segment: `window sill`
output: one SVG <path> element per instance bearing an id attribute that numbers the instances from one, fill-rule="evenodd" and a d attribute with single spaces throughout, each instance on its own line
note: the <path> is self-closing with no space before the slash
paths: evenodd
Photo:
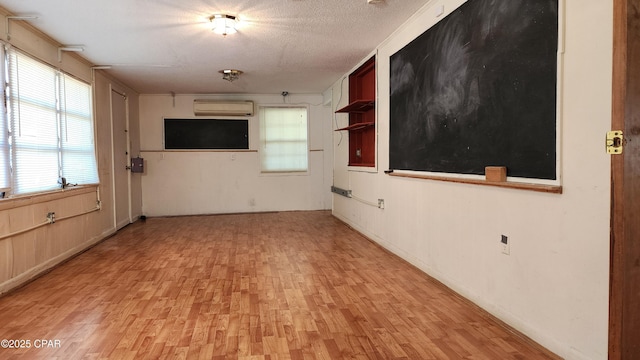
<path id="1" fill-rule="evenodd" d="M 67 198 L 97 191 L 99 184 L 95 184 L 93 185 L 83 185 L 65 189 L 54 190 L 40 193 L 18 195 L 8 198 L 0 199 L 0 211 L 36 204 L 51 201 Z"/>
<path id="2" fill-rule="evenodd" d="M 309 170 L 305 170 L 307 171 L 262 171 L 260 172 L 260 176 L 268 176 L 266 177 L 272 176 L 276 177 L 281 176 L 279 177 L 286 176 L 308 176 L 309 174 Z"/>

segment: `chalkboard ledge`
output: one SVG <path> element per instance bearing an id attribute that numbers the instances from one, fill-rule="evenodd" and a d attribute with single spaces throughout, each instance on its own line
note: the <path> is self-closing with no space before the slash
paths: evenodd
<path id="1" fill-rule="evenodd" d="M 552 185 L 516 182 L 496 182 L 477 179 L 458 178 L 442 176 L 437 176 L 392 172 L 384 172 L 391 176 L 431 180 L 478 185 L 498 187 L 532 191 L 547 193 L 562 194 L 562 186 L 558 185 Z"/>
<path id="2" fill-rule="evenodd" d="M 227 152 L 257 152 L 257 150 L 247 149 L 161 149 L 159 150 L 140 150 L 140 153 L 178 153 L 185 152 L 183 153 L 192 152 L 216 152 L 220 153 Z"/>

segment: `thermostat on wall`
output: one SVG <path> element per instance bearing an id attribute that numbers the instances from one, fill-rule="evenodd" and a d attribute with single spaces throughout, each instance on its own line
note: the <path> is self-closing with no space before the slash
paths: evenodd
<path id="1" fill-rule="evenodd" d="M 136 157 L 131 159 L 131 172 L 134 173 L 143 173 L 144 171 L 144 159 L 140 157 Z"/>

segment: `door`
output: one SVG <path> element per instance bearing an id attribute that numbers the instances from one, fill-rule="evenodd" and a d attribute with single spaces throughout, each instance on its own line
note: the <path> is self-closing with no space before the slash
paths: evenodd
<path id="1" fill-rule="evenodd" d="M 127 112 L 127 99 L 125 94 L 112 90 L 111 92 L 112 114 L 113 163 L 114 189 L 115 228 L 119 229 L 131 223 L 130 186 L 129 142 Z"/>
<path id="2" fill-rule="evenodd" d="M 612 130 L 623 130 L 624 146 L 622 155 L 612 155 L 611 234 L 610 238 L 611 250 L 609 342 L 609 359 L 640 359 L 640 124 L 640 0 L 614 0 L 614 43 L 613 68 Z"/>

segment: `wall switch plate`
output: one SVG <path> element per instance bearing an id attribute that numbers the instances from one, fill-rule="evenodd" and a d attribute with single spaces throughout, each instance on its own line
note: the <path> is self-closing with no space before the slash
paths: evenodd
<path id="1" fill-rule="evenodd" d="M 506 235 L 501 235 L 501 245 L 502 253 L 508 255 L 510 254 L 510 244 Z"/>

